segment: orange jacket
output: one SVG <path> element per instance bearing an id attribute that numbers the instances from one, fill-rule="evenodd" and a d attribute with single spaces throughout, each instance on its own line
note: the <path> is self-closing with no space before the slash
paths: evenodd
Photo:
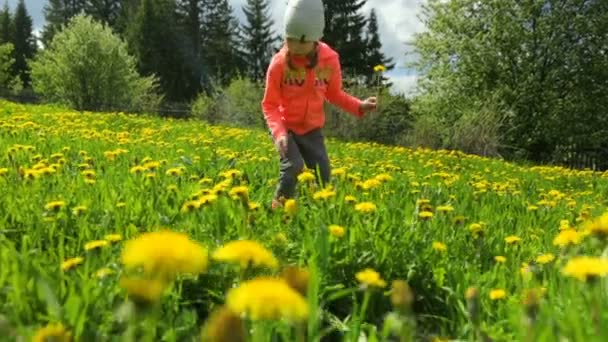
<path id="1" fill-rule="evenodd" d="M 296 66 L 296 70 L 289 69 L 286 58 L 287 51 L 285 46 L 273 57 L 267 71 L 264 97 L 261 103 L 265 119 L 271 131 L 274 138 L 286 134 L 288 130 L 300 135 L 309 132 L 314 129 L 323 127 L 325 123 L 324 103 L 325 99 L 355 116 L 360 117 L 364 114 L 360 110 L 361 101 L 343 91 L 341 69 L 338 53 L 324 43 L 318 42 L 318 65 L 313 69 L 303 68 L 307 62 L 305 58 L 292 58 L 292 64 Z"/>

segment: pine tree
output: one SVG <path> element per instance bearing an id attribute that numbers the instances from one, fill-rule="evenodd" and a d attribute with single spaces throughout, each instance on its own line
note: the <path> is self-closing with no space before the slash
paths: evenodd
<path id="1" fill-rule="evenodd" d="M 325 12 L 325 27 L 323 40 L 336 49 L 343 57 L 341 61 L 345 76 L 358 76 L 365 73 L 368 65 L 367 61 L 365 60 L 366 42 L 363 35 L 366 24 L 366 20 L 364 15 L 360 13 L 362 8 L 366 4 L 366 0 L 343 0 L 339 1 L 331 0 L 324 0 Z"/>
<path id="2" fill-rule="evenodd" d="M 116 23 L 121 11 L 121 4 L 122 0 L 88 0 L 86 4 L 85 9 L 86 13 L 90 15 L 95 19 L 109 25 L 113 27 Z"/>
<path id="3" fill-rule="evenodd" d="M 268 0 L 247 0 L 246 6 L 243 6 L 243 11 L 246 17 L 246 22 L 243 26 L 244 40 L 244 46 L 246 54 L 246 60 L 248 72 L 250 76 L 255 82 L 264 79 L 265 73 L 274 52 L 275 45 L 279 38 L 271 29 L 274 24 L 269 12 L 269 4 Z"/>
<path id="4" fill-rule="evenodd" d="M 364 73 L 365 74 L 368 85 L 373 86 L 377 86 L 378 81 L 377 76 L 374 72 L 374 67 L 380 65 L 384 66 L 386 70 L 391 70 L 395 66 L 392 59 L 385 56 L 382 52 L 382 44 L 379 37 L 377 16 L 374 9 L 372 9 L 369 15 L 367 28 L 365 37 L 366 39 L 367 46 L 365 59 L 367 63 L 367 66 Z M 388 78 L 382 77 L 382 83 L 384 87 L 390 87 L 391 84 L 386 82 Z"/>
<path id="5" fill-rule="evenodd" d="M 242 46 L 240 45 L 243 39 L 238 19 L 234 17 L 232 8 L 227 0 L 204 0 L 204 13 L 202 23 L 202 37 L 203 55 L 209 70 L 209 74 L 220 84 L 225 85 L 229 83 L 232 79 L 245 69 L 245 58 Z"/>
<path id="6" fill-rule="evenodd" d="M 200 80 L 197 74 L 191 69 L 192 63 L 187 63 L 192 53 L 188 48 L 187 35 L 177 26 L 176 3 L 172 0 L 143 0 L 131 25 L 127 29 L 127 35 L 130 47 L 138 59 L 140 72 L 146 76 L 154 74 L 159 77 L 161 87 L 169 101 L 176 102 L 192 99 L 198 92 L 200 85 Z"/>
<path id="7" fill-rule="evenodd" d="M 12 42 L 14 28 L 13 27 L 13 20 L 9 6 L 6 0 L 4 6 L 0 12 L 0 44 Z"/>
<path id="8" fill-rule="evenodd" d="M 14 74 L 20 77 L 24 87 L 29 87 L 30 83 L 30 76 L 28 64 L 28 60 L 32 58 L 36 51 L 36 41 L 33 32 L 33 22 L 31 16 L 29 15 L 25 6 L 24 0 L 19 0 L 15 13 L 14 24 L 15 29 L 13 41 L 15 49 L 14 52 L 15 57 L 14 70 Z"/>
<path id="9" fill-rule="evenodd" d="M 186 52 L 184 61 L 192 72 L 194 78 L 198 79 L 201 84 L 207 84 L 205 68 L 202 52 L 202 37 L 201 33 L 202 25 L 202 16 L 204 4 L 204 0 L 177 0 L 177 4 L 178 24 L 184 34 L 183 47 Z"/>
<path id="10" fill-rule="evenodd" d="M 86 9 L 86 0 L 49 0 L 43 10 L 46 22 L 46 24 L 43 29 L 42 38 L 42 42 L 46 47 L 55 34 L 61 29 L 62 25 L 67 24 L 70 19 L 75 15 Z"/>

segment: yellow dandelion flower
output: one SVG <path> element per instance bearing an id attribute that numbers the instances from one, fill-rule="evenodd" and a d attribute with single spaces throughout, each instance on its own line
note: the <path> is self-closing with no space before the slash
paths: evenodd
<path id="1" fill-rule="evenodd" d="M 210 178 L 205 177 L 205 178 L 200 179 L 198 183 L 202 185 L 211 184 L 213 183 L 213 180 Z"/>
<path id="2" fill-rule="evenodd" d="M 97 278 L 101 279 L 106 277 L 110 275 L 115 273 L 113 270 L 107 267 L 105 267 L 96 271 L 94 275 Z"/>
<path id="3" fill-rule="evenodd" d="M 87 179 L 94 179 L 96 176 L 96 174 L 94 170 L 86 170 L 81 172 L 81 174 Z"/>
<path id="4" fill-rule="evenodd" d="M 303 182 L 302 183 L 315 181 L 316 178 L 314 174 L 310 172 L 306 171 L 301 173 L 300 173 L 297 178 L 299 182 Z"/>
<path id="5" fill-rule="evenodd" d="M 433 212 L 429 211 L 421 211 L 418 216 L 419 216 L 420 219 L 427 220 L 432 218 L 433 216 Z"/>
<path id="6" fill-rule="evenodd" d="M 88 210 L 88 208 L 87 207 L 83 205 L 81 205 L 74 207 L 72 210 L 73 215 L 78 216 L 82 214 Z"/>
<path id="7" fill-rule="evenodd" d="M 70 258 L 63 261 L 61 265 L 61 269 L 64 271 L 67 271 L 81 264 L 84 260 L 84 258 L 82 257 L 73 257 L 75 258 Z"/>
<path id="8" fill-rule="evenodd" d="M 538 206 L 534 205 L 528 205 L 527 210 L 530 211 L 536 211 L 540 208 Z"/>
<path id="9" fill-rule="evenodd" d="M 454 211 L 454 210 L 453 206 L 449 205 L 446 205 L 442 206 L 438 206 L 437 209 L 438 212 L 442 212 L 445 213 Z"/>
<path id="10" fill-rule="evenodd" d="M 36 334 L 32 337 L 32 342 L 45 342 L 49 341 L 60 342 L 68 342 L 72 341 L 72 333 L 68 330 L 60 323 L 49 323 L 44 327 L 37 330 Z"/>
<path id="11" fill-rule="evenodd" d="M 123 264 L 130 268 L 142 266 L 146 273 L 163 276 L 167 278 L 174 277 L 176 273 L 184 273 L 197 274 L 205 272 L 207 268 L 208 260 L 207 250 L 201 244 L 189 238 L 186 234 L 165 230 L 143 233 L 134 239 L 127 241 L 122 252 L 121 258 Z"/>
<path id="12" fill-rule="evenodd" d="M 337 225 L 330 225 L 329 227 L 329 231 L 332 236 L 338 238 L 340 238 L 344 236 L 345 235 L 345 231 L 344 227 Z"/>
<path id="13" fill-rule="evenodd" d="M 142 166 L 138 165 L 133 167 L 129 170 L 130 173 L 135 174 L 140 174 L 146 171 L 146 168 Z"/>
<path id="14" fill-rule="evenodd" d="M 241 198 L 247 198 L 249 194 L 249 191 L 247 186 L 236 186 L 231 189 L 229 193 L 230 196 L 233 196 Z"/>
<path id="15" fill-rule="evenodd" d="M 373 70 L 375 71 L 373 72 L 381 73 L 385 71 L 386 71 L 386 67 L 383 65 L 379 64 L 379 65 L 374 66 Z"/>
<path id="16" fill-rule="evenodd" d="M 205 195 L 200 197 L 199 202 L 201 206 L 210 204 L 214 202 L 218 199 L 218 196 L 215 194 L 208 194 L 210 195 Z"/>
<path id="17" fill-rule="evenodd" d="M 502 289 L 494 289 L 490 291 L 489 296 L 491 300 L 498 300 L 506 298 L 506 291 Z"/>
<path id="18" fill-rule="evenodd" d="M 178 167 L 176 168 L 171 168 L 166 171 L 165 174 L 169 176 L 180 176 L 182 175 L 184 171 L 182 168 Z"/>
<path id="19" fill-rule="evenodd" d="M 435 241 L 437 242 L 435 242 L 432 243 L 432 248 L 437 251 L 442 252 L 443 252 L 447 251 L 447 247 L 444 243 Z"/>
<path id="20" fill-rule="evenodd" d="M 494 259 L 497 263 L 505 263 L 506 261 L 506 257 L 502 256 L 495 256 Z"/>
<path id="21" fill-rule="evenodd" d="M 383 280 L 378 272 L 370 268 L 367 268 L 357 273 L 356 274 L 356 278 L 362 285 L 382 288 L 386 286 L 385 280 Z"/>
<path id="22" fill-rule="evenodd" d="M 248 281 L 244 282 L 237 288 L 231 289 L 226 296 L 226 305 L 235 313 L 246 316 L 253 320 L 273 320 L 286 319 L 292 321 L 302 321 L 308 318 L 309 311 L 307 301 L 283 279 L 265 277 L 261 277 Z"/>
<path id="23" fill-rule="evenodd" d="M 124 202 L 117 202 L 116 206 L 117 208 L 121 208 L 126 207 L 126 203 Z"/>
<path id="24" fill-rule="evenodd" d="M 131 278 L 121 277 L 119 284 L 127 292 L 129 297 L 136 303 L 146 305 L 158 302 L 165 291 L 168 287 L 167 283 L 158 279 L 149 279 Z"/>
<path id="25" fill-rule="evenodd" d="M 161 163 L 157 161 L 146 161 L 143 166 L 145 170 L 153 171 L 157 169 L 161 166 Z"/>
<path id="26" fill-rule="evenodd" d="M 522 239 L 520 237 L 511 235 L 513 236 L 509 236 L 504 239 L 507 244 L 514 244 L 520 242 Z"/>
<path id="27" fill-rule="evenodd" d="M 201 201 L 197 200 L 191 200 L 193 201 L 188 201 L 183 204 L 181 208 L 180 212 L 185 213 L 191 212 L 192 211 L 196 209 L 199 209 L 201 205 Z"/>
<path id="28" fill-rule="evenodd" d="M 230 242 L 219 248 L 213 253 L 212 258 L 215 260 L 223 262 L 238 263 L 242 268 L 246 268 L 250 266 L 266 266 L 272 268 L 276 268 L 278 265 L 278 261 L 272 254 L 272 253 L 259 243 L 251 240 L 238 240 Z"/>
<path id="29" fill-rule="evenodd" d="M 334 177 L 342 177 L 346 176 L 346 172 L 347 172 L 346 168 L 336 168 L 331 170 L 331 175 Z"/>
<path id="30" fill-rule="evenodd" d="M 463 225 L 466 220 L 466 218 L 464 216 L 460 215 L 456 216 L 455 216 L 452 221 L 454 225 Z"/>
<path id="31" fill-rule="evenodd" d="M 303 296 L 307 296 L 308 285 L 310 277 L 310 273 L 307 269 L 294 266 L 287 266 L 282 272 L 282 278 L 286 281 L 288 285 L 299 293 Z"/>
<path id="32" fill-rule="evenodd" d="M 581 242 L 583 238 L 582 234 L 573 229 L 565 229 L 560 232 L 553 240 L 553 244 L 560 247 L 566 247 L 570 245 L 577 245 Z"/>
<path id="33" fill-rule="evenodd" d="M 109 245 L 109 242 L 105 240 L 95 240 L 93 241 L 87 242 L 84 246 L 85 251 L 90 251 L 95 249 L 99 249 L 105 247 Z"/>
<path id="34" fill-rule="evenodd" d="M 7 168 L 0 168 L 0 177 L 2 177 L 8 174 L 9 169 Z"/>
<path id="35" fill-rule="evenodd" d="M 336 195 L 336 192 L 332 190 L 328 189 L 324 189 L 313 194 L 313 199 L 318 200 L 327 200 Z"/>
<path id="36" fill-rule="evenodd" d="M 258 210 L 261 206 L 259 203 L 255 202 L 249 202 L 248 204 L 248 208 L 250 211 L 254 211 Z"/>
<path id="37" fill-rule="evenodd" d="M 297 203 L 295 199 L 287 199 L 284 204 L 284 208 L 285 212 L 289 215 L 293 215 L 296 213 L 297 209 Z"/>
<path id="38" fill-rule="evenodd" d="M 362 213 L 372 213 L 376 211 L 377 209 L 376 205 L 374 203 L 368 202 L 361 202 L 355 205 L 355 210 Z"/>
<path id="39" fill-rule="evenodd" d="M 549 253 L 548 254 L 544 254 L 539 256 L 536 258 L 536 262 L 540 264 L 547 264 L 555 260 L 555 256 L 553 254 Z"/>
<path id="40" fill-rule="evenodd" d="M 484 225 L 483 225 L 480 223 L 473 223 L 469 225 L 469 230 L 473 235 L 477 237 L 478 236 L 483 235 L 484 231 Z"/>
<path id="41" fill-rule="evenodd" d="M 590 234 L 592 234 L 598 238 L 603 239 L 608 238 L 608 213 L 606 213 L 597 218 L 593 220 L 586 221 L 583 227 L 584 231 Z"/>
<path id="42" fill-rule="evenodd" d="M 356 197 L 352 196 L 353 195 L 348 195 L 344 197 L 345 202 L 351 204 L 353 204 L 357 202 L 357 201 Z"/>
<path id="43" fill-rule="evenodd" d="M 65 201 L 51 201 L 46 204 L 44 208 L 48 211 L 58 211 L 64 207 L 65 207 Z"/>
<path id="44" fill-rule="evenodd" d="M 567 276 L 573 277 L 583 281 L 591 280 L 600 277 L 605 277 L 608 273 L 608 258 L 603 258 L 583 256 L 571 258 L 562 270 L 562 273 Z"/>

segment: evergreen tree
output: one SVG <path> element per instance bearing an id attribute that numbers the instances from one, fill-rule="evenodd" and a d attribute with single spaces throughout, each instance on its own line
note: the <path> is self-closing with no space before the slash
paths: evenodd
<path id="1" fill-rule="evenodd" d="M 0 44 L 12 42 L 13 32 L 14 31 L 13 26 L 13 20 L 8 3 L 6 0 L 4 6 L 0 12 Z"/>
<path id="2" fill-rule="evenodd" d="M 266 70 L 272 57 L 276 43 L 279 39 L 271 29 L 274 24 L 269 12 L 269 4 L 268 0 L 247 0 L 246 6 L 243 6 L 243 11 L 246 17 L 246 22 L 243 26 L 244 40 L 244 46 L 246 54 L 246 62 L 249 75 L 254 81 L 264 80 Z"/>
<path id="3" fill-rule="evenodd" d="M 20 77 L 24 87 L 29 87 L 30 83 L 30 77 L 28 64 L 28 60 L 32 58 L 36 51 L 36 40 L 33 34 L 33 22 L 31 16 L 29 15 L 25 6 L 24 0 L 19 0 L 15 13 L 14 24 L 14 39 L 13 37 L 15 58 L 14 69 L 14 74 Z"/>
<path id="4" fill-rule="evenodd" d="M 143 0 L 138 9 L 137 14 L 130 27 L 127 28 L 127 34 L 131 49 L 138 59 L 140 72 L 145 75 L 158 75 L 161 87 L 169 101 L 180 101 L 192 99 L 198 92 L 200 85 L 200 80 L 197 74 L 191 68 L 192 64 L 187 61 L 193 53 L 188 50 L 187 35 L 177 26 L 176 3 L 172 0 Z"/>
<path id="5" fill-rule="evenodd" d="M 85 9 L 87 13 L 97 20 L 107 24 L 113 27 L 116 23 L 121 11 L 121 4 L 122 0 L 88 0 Z"/>
<path id="6" fill-rule="evenodd" d="M 345 77 L 352 76 L 358 76 L 366 72 L 368 67 L 368 63 L 365 59 L 365 53 L 367 45 L 363 35 L 366 24 L 365 16 L 361 12 L 362 7 L 366 4 L 366 0 L 343 0 L 339 1 L 331 0 L 324 0 L 325 12 L 325 27 L 323 40 L 335 48 L 343 57 L 341 61 L 344 71 Z"/>
<path id="7" fill-rule="evenodd" d="M 47 46 L 57 32 L 61 29 L 62 25 L 67 24 L 70 19 L 77 14 L 86 9 L 86 0 L 49 0 L 43 10 L 46 22 L 46 24 L 43 29 L 42 37 L 42 41 L 45 46 Z"/>
<path id="8" fill-rule="evenodd" d="M 219 84 L 226 85 L 236 76 L 245 69 L 245 58 L 241 43 L 243 39 L 241 35 L 239 21 L 234 17 L 232 8 L 227 0 L 204 0 L 204 11 L 202 23 L 202 38 L 203 54 L 209 69 L 209 73 Z"/>
<path id="9" fill-rule="evenodd" d="M 177 0 L 178 23 L 183 33 L 185 38 L 182 43 L 184 52 L 186 52 L 184 61 L 192 72 L 194 78 L 198 79 L 201 84 L 207 84 L 205 66 L 202 51 L 202 15 L 204 8 L 204 0 Z"/>
<path id="10" fill-rule="evenodd" d="M 392 59 L 385 56 L 382 52 L 382 44 L 380 40 L 378 29 L 378 22 L 376 13 L 374 9 L 372 9 L 369 15 L 367 28 L 365 37 L 367 45 L 365 59 L 367 63 L 367 66 L 364 72 L 369 86 L 376 86 L 378 82 L 377 76 L 374 72 L 374 67 L 380 65 L 384 66 L 386 70 L 390 70 L 394 68 L 394 64 Z M 390 87 L 391 83 L 387 83 L 387 78 L 383 76 L 381 82 L 384 87 Z"/>

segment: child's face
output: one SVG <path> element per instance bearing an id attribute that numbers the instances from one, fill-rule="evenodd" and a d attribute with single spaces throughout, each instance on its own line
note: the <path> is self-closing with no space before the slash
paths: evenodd
<path id="1" fill-rule="evenodd" d="M 305 56 L 309 54 L 313 51 L 314 47 L 314 42 L 305 41 L 303 42 L 299 40 L 291 38 L 287 38 L 286 41 L 288 51 L 293 55 L 298 56 Z"/>

